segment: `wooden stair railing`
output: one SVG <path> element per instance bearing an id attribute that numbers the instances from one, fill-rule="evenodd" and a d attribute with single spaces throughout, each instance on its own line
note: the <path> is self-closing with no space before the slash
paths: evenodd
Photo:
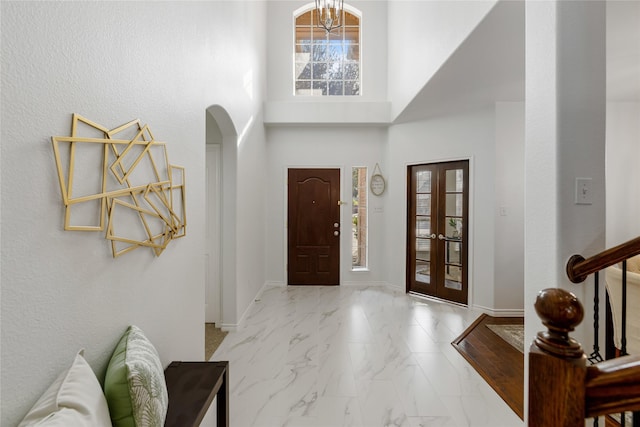
<path id="1" fill-rule="evenodd" d="M 613 338 L 612 309 L 608 292 L 606 301 L 608 302 L 605 308 L 606 315 L 605 320 L 605 357 L 608 359 L 627 354 L 626 342 L 627 306 L 627 260 L 640 254 L 640 236 L 619 245 L 601 252 L 586 259 L 580 255 L 573 255 L 568 261 L 566 267 L 566 274 L 573 283 L 582 283 L 589 275 L 593 274 L 594 305 L 593 310 L 594 321 L 593 326 L 594 330 L 593 349 L 587 360 L 592 363 L 598 363 L 604 360 L 600 351 L 600 321 L 599 317 L 600 309 L 600 272 L 616 264 L 621 264 L 622 276 L 621 302 L 615 307 L 621 313 L 617 316 L 621 323 L 620 330 L 616 333 L 620 338 L 620 349 L 615 346 Z M 636 414 L 637 420 L 633 426 L 640 426 L 640 414 Z"/>
<path id="2" fill-rule="evenodd" d="M 587 367 L 585 354 L 578 342 L 568 336 L 584 318 L 584 308 L 574 295 L 562 289 L 554 288 L 541 291 L 536 300 L 535 309 L 548 331 L 538 333 L 530 348 L 529 359 L 529 394 L 528 427 L 584 427 L 586 418 L 624 411 L 640 410 L 640 356 L 626 356 Z"/>
<path id="3" fill-rule="evenodd" d="M 586 391 L 586 416 L 591 417 L 627 411 L 640 411 L 640 356 L 624 356 L 599 363 L 587 368 Z"/>
<path id="4" fill-rule="evenodd" d="M 621 262 L 627 259 L 640 254 L 640 237 L 633 239 L 586 259 L 580 255 L 573 255 L 566 264 L 566 272 L 569 279 L 574 283 L 582 283 L 589 275 Z"/>

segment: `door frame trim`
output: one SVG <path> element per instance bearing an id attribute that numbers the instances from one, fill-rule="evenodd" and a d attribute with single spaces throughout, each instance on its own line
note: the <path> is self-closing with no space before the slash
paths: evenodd
<path id="1" fill-rule="evenodd" d="M 340 200 L 345 200 L 344 197 L 345 186 L 343 185 L 344 171 L 344 166 L 328 165 L 285 165 L 282 170 L 283 190 L 283 209 L 282 213 L 283 223 L 283 243 L 282 250 L 283 262 L 282 266 L 283 276 L 283 285 L 288 287 L 288 209 L 288 173 L 289 169 L 335 169 L 339 170 L 340 196 Z M 342 225 L 344 222 L 345 209 L 341 208 L 340 213 L 341 227 L 339 247 L 340 247 L 339 270 L 339 281 L 338 286 L 342 286 L 343 282 L 343 278 L 344 264 L 343 259 L 345 239 L 343 239 Z"/>
<path id="2" fill-rule="evenodd" d="M 439 163 L 461 161 L 469 161 L 469 184 L 468 216 L 467 220 L 468 228 L 467 266 L 468 264 L 467 283 L 467 307 L 474 307 L 474 271 L 475 225 L 475 178 L 475 156 L 471 156 L 447 157 L 421 160 L 409 162 L 405 162 L 403 171 L 404 175 L 404 185 L 403 192 L 404 196 L 403 213 L 403 221 L 404 241 L 407 242 L 408 236 L 408 213 L 407 209 L 408 201 L 407 197 L 409 188 L 407 176 L 408 168 L 411 166 L 434 163 Z M 407 266 L 407 246 L 404 245 L 403 277 L 405 278 L 405 284 L 402 288 L 406 290 Z"/>
<path id="3" fill-rule="evenodd" d="M 209 294 L 209 298 L 215 298 L 216 310 L 218 314 L 217 324 L 222 324 L 223 316 L 223 311 L 222 297 L 223 291 L 222 282 L 222 227 L 222 173 L 221 169 L 222 161 L 222 143 L 218 144 L 206 144 L 205 155 L 206 170 L 210 168 L 209 161 L 209 152 L 217 152 L 215 173 L 216 187 L 215 192 L 216 196 L 215 217 L 215 221 L 211 222 L 211 215 L 206 215 L 206 245 L 210 245 L 210 227 L 214 227 L 217 234 L 218 240 L 216 243 L 217 255 L 217 263 L 218 269 L 217 273 L 218 287 L 218 295 L 213 296 Z M 208 275 L 209 266 L 207 262 L 205 274 L 205 278 L 209 280 L 205 280 L 205 296 L 211 284 L 211 279 Z M 206 199 L 206 203 L 210 203 L 211 192 L 207 190 Z M 205 177 L 208 187 L 209 176 Z M 205 300 L 205 307 L 211 302 Z M 205 308 L 205 321 L 208 316 Z M 205 258 L 208 254 L 208 246 L 205 254 Z M 208 207 L 207 205 L 204 210 L 207 211 Z M 207 260 L 211 263 L 211 258 Z"/>

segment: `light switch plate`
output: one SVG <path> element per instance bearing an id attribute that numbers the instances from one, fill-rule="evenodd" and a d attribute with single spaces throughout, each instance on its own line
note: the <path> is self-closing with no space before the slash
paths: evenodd
<path id="1" fill-rule="evenodd" d="M 575 191 L 575 203 L 578 204 L 589 205 L 593 204 L 593 199 L 592 178 L 576 178 Z"/>

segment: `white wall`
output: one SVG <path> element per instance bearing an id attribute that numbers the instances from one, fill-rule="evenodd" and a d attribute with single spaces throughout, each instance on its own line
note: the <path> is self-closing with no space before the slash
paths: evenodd
<path id="1" fill-rule="evenodd" d="M 640 179 L 640 170 L 633 163 L 640 155 L 640 2 L 618 1 L 609 0 L 606 4 L 607 33 L 606 48 L 607 81 L 606 174 L 607 235 L 606 240 L 608 248 L 640 236 L 640 193 L 635 190 Z"/>
<path id="2" fill-rule="evenodd" d="M 526 56 L 525 177 L 525 294 L 526 340 L 531 343 L 536 332 L 544 329 L 534 311 L 534 302 L 539 291 L 545 288 L 561 287 L 575 293 L 585 307 L 585 319 L 573 336 L 588 350 L 593 339 L 591 329 L 593 289 L 591 278 L 579 285 L 570 284 L 565 273 L 566 260 L 575 253 L 588 257 L 604 249 L 605 207 L 605 146 L 605 29 L 604 2 L 555 2 L 526 2 Z M 593 205 L 575 205 L 575 177 L 592 177 Z"/>
<path id="3" fill-rule="evenodd" d="M 286 167 L 343 167 L 343 191 L 349 188 L 349 171 L 352 166 L 367 166 L 371 175 L 375 163 L 379 163 L 387 182 L 387 190 L 380 198 L 370 194 L 369 205 L 369 272 L 350 272 L 349 239 L 342 239 L 341 282 L 371 281 L 385 283 L 405 290 L 406 204 L 406 181 L 407 165 L 458 159 L 470 159 L 471 173 L 471 243 L 470 262 L 474 272 L 469 278 L 472 285 L 470 296 L 473 305 L 497 315 L 509 315 L 521 313 L 523 309 L 523 247 L 524 176 L 523 172 L 524 116 L 523 103 L 503 102 L 485 110 L 436 118 L 426 121 L 391 126 L 388 131 L 383 127 L 377 127 L 268 126 L 267 131 L 269 168 L 267 198 L 267 247 L 274 248 L 266 253 L 267 280 L 276 283 L 286 283 L 285 263 L 286 255 Z M 501 216 L 499 209 L 502 205 L 507 208 L 507 216 Z M 346 193 L 343 200 L 350 200 Z"/>
<path id="4" fill-rule="evenodd" d="M 434 118 L 425 121 L 392 126 L 389 131 L 385 165 L 388 178 L 388 191 L 385 202 L 385 217 L 387 276 L 387 281 L 394 286 L 405 290 L 406 274 L 406 199 L 407 165 L 418 164 L 470 158 L 470 228 L 469 244 L 470 286 L 469 299 L 471 305 L 492 309 L 494 305 L 494 259 L 495 237 L 494 229 L 495 203 L 495 140 L 494 129 L 495 123 L 493 107 L 484 110 Z"/>
<path id="5" fill-rule="evenodd" d="M 237 293 L 236 297 L 237 313 L 234 319 L 225 319 L 226 323 L 231 322 L 239 324 L 254 298 L 264 283 L 266 275 L 265 258 L 265 253 L 270 251 L 266 241 L 264 225 L 264 219 L 267 213 L 267 202 L 266 197 L 269 187 L 268 181 L 263 179 L 268 173 L 266 137 L 261 115 L 256 115 L 240 134 L 238 142 L 236 233 L 237 237 L 236 283 Z"/>
<path id="6" fill-rule="evenodd" d="M 341 183 L 342 200 L 349 203 L 343 205 L 341 213 L 342 222 L 341 255 L 341 282 L 377 282 L 384 281 L 385 259 L 390 251 L 384 240 L 383 229 L 387 213 L 385 203 L 385 195 L 378 198 L 369 193 L 369 271 L 351 271 L 351 241 L 350 237 L 351 221 L 351 168 L 357 166 L 366 166 L 370 177 L 376 163 L 380 164 L 383 174 L 387 174 L 387 163 L 383 157 L 384 147 L 387 137 L 387 130 L 382 127 L 279 127 L 271 126 L 267 128 L 268 150 L 268 187 L 265 194 L 268 207 L 266 228 L 267 238 L 266 246 L 270 249 L 266 252 L 267 277 L 270 282 L 286 283 L 285 261 L 286 257 L 286 196 L 287 168 L 304 168 L 323 167 L 342 168 Z M 382 207 L 384 212 L 374 212 L 375 207 Z"/>
<path id="7" fill-rule="evenodd" d="M 395 119 L 465 39 L 482 20 L 497 2 L 493 0 L 465 1 L 399 1 L 393 0 L 388 2 L 388 56 L 388 86 L 389 98 L 392 102 L 390 118 Z"/>
<path id="8" fill-rule="evenodd" d="M 313 2 L 296 0 L 294 1 L 268 1 L 268 10 L 269 31 L 266 35 L 268 42 L 268 83 L 267 104 L 265 108 L 265 121 L 269 123 L 317 123 L 330 122 L 353 123 L 389 123 L 389 106 L 387 99 L 387 1 L 370 1 L 357 0 L 349 1 L 348 5 L 360 11 L 362 15 L 361 24 L 361 95 L 353 97 L 294 97 L 293 53 L 294 49 L 294 12 L 307 5 L 312 6 Z"/>
<path id="9" fill-rule="evenodd" d="M 240 131 L 252 117 L 259 117 L 263 99 L 265 3 L 261 2 L 2 2 L 2 263 L 2 425 L 15 425 L 49 383 L 67 366 L 78 349 L 84 347 L 88 361 L 101 379 L 112 350 L 127 325 L 136 324 L 144 330 L 157 348 L 165 365 L 172 360 L 203 360 L 204 342 L 204 195 L 205 109 L 212 104 L 223 105 Z M 186 167 L 187 236 L 172 243 L 158 259 L 142 248 L 113 260 L 103 234 L 62 231 L 63 210 L 50 141 L 52 135 L 68 135 L 74 111 L 110 128 L 136 117 L 149 124 L 156 138 L 167 142 L 170 162 Z M 243 137 L 238 167 L 255 166 L 253 158 L 264 153 L 264 139 L 259 128 Z M 258 269 L 255 275 L 262 276 L 262 256 L 250 253 L 246 261 Z M 257 286 L 240 283 L 240 298 Z M 240 248 L 249 240 L 241 235 Z M 248 197 L 263 191 L 258 187 Z M 251 206 L 261 216 L 259 207 Z"/>
<path id="10" fill-rule="evenodd" d="M 494 286 L 495 292 L 494 307 L 497 311 L 504 309 L 524 309 L 524 159 L 524 102 L 500 102 L 496 104 L 495 169 L 495 242 L 494 267 L 495 275 Z"/>
<path id="11" fill-rule="evenodd" d="M 640 102 L 608 102 L 607 107 L 606 153 L 606 247 L 612 247 L 640 236 L 640 194 L 637 190 L 640 179 L 640 170 L 637 166 L 637 161 L 640 157 Z"/>

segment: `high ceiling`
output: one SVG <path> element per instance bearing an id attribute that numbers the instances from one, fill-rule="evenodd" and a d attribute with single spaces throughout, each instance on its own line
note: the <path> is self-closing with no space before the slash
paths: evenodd
<path id="1" fill-rule="evenodd" d="M 400 123 L 488 106 L 498 101 L 524 101 L 525 85 L 525 2 L 501 1 L 491 11 L 394 121 Z M 640 1 L 607 1 L 607 100 L 612 101 L 631 101 L 640 102 Z"/>
<path id="2" fill-rule="evenodd" d="M 491 105 L 497 101 L 523 101 L 525 88 L 524 83 L 525 64 L 524 11 L 524 2 L 507 1 L 498 3 L 450 57 L 397 118 L 394 123 L 407 122 L 429 117 Z"/>

